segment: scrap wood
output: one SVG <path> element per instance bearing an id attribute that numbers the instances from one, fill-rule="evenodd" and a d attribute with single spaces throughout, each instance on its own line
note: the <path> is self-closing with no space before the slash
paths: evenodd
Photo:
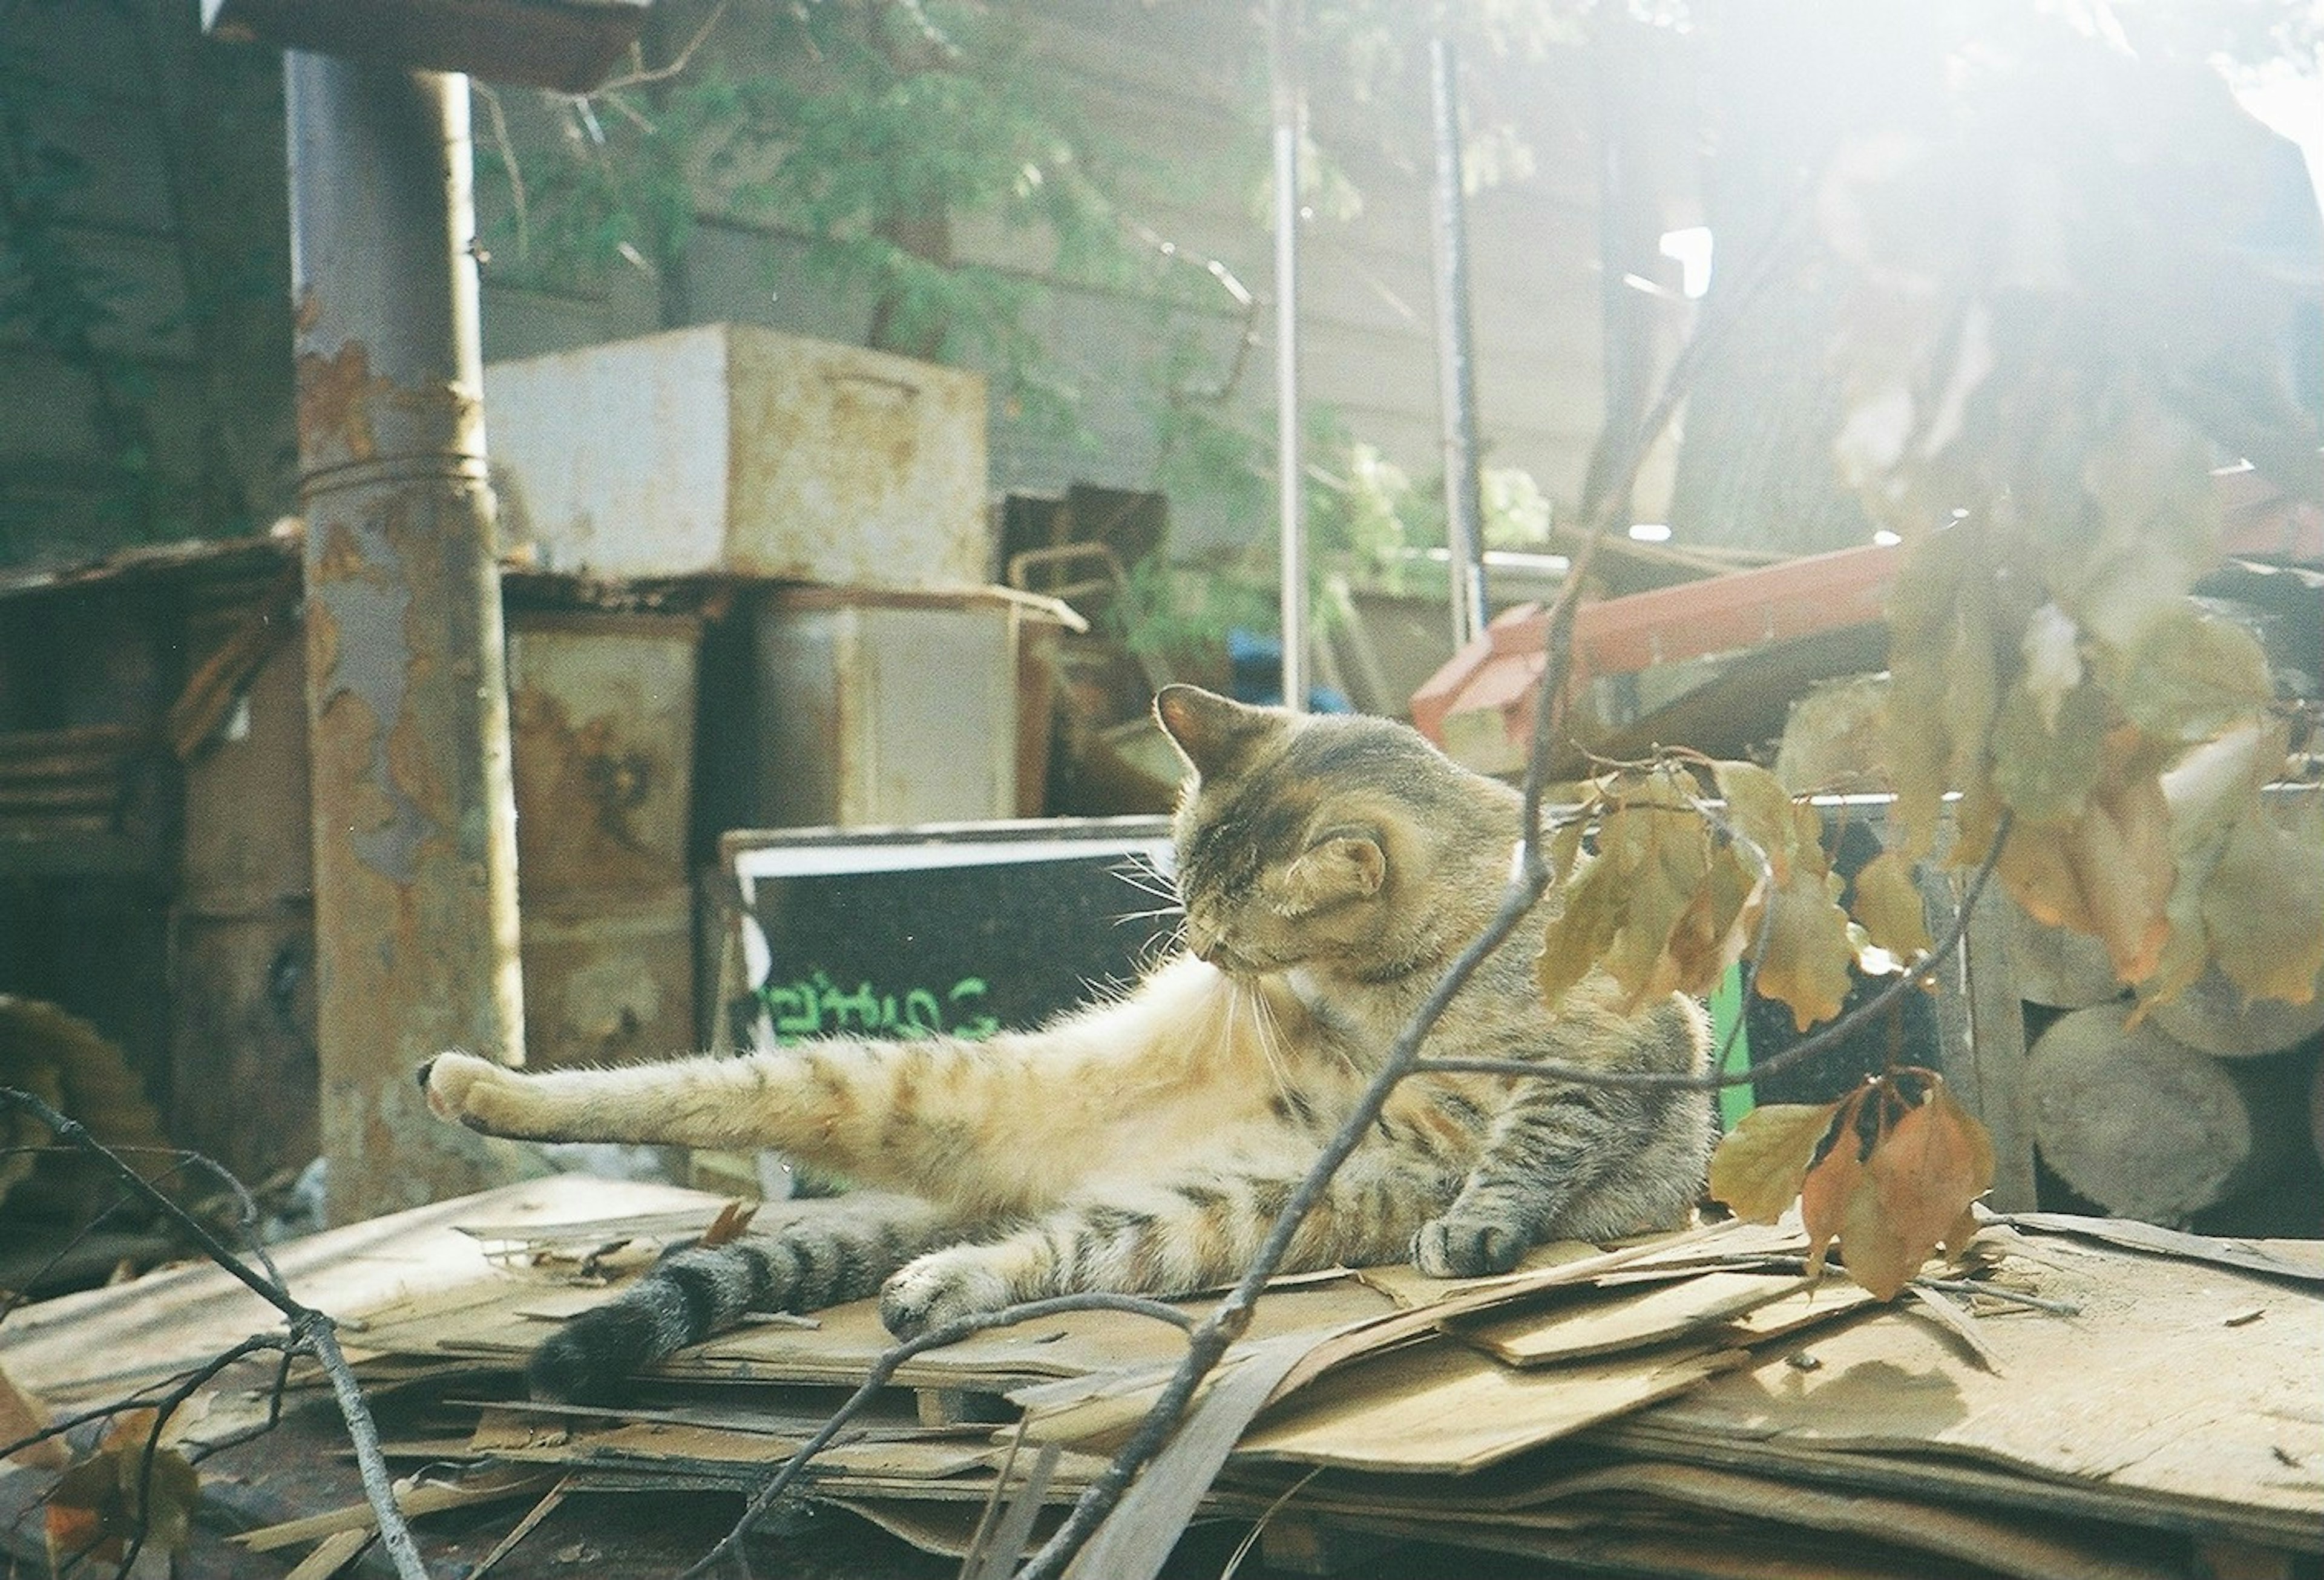
<path id="1" fill-rule="evenodd" d="M 1577 1470 L 1554 1468 L 1528 1481 L 1504 1482 L 1498 1494 L 1480 1501 L 1437 1478 L 1344 1477 L 1306 1484 L 1288 1505 L 1321 1520 L 1386 1516 L 1442 1541 L 1481 1522 L 1539 1531 L 1581 1532 L 1611 1526 L 1735 1530 L 1735 1521 L 1770 1524 L 1824 1536 L 1877 1539 L 1933 1555 L 1972 1562 L 2018 1580 L 2175 1580 L 2181 1568 L 2152 1557 L 2152 1532 L 2124 1527 L 1810 1485 L 1774 1476 L 1674 1463 L 1612 1463 Z M 1250 1506 L 1256 1494 L 1230 1491 L 1227 1502 Z"/>
<path id="2" fill-rule="evenodd" d="M 1450 1342 L 1410 1346 L 1337 1372 L 1284 1401 L 1241 1439 L 1237 1455 L 1361 1469 L 1462 1475 L 1689 1390 L 1745 1361 L 1745 1355 L 1702 1341 L 1637 1355 L 1575 1362 L 1554 1367 L 1517 1369 Z"/>
<path id="3" fill-rule="evenodd" d="M 1599 1439 L 1607 1445 L 1692 1461 L 1724 1447 L 1755 1463 L 1922 1493 L 1974 1484 L 1978 1496 L 2029 1507 L 2067 1507 L 2111 1519 L 2278 1542 L 2301 1551 L 2324 1551 L 2324 1414 L 2301 1415 L 2286 1405 L 2310 1397 L 2324 1369 L 2324 1295 L 2214 1264 L 2095 1248 L 2092 1257 L 2044 1272 L 2044 1291 L 2072 1299 L 2080 1318 L 2034 1317 L 1981 1327 L 2007 1370 L 1998 1378 L 1961 1359 L 1950 1336 L 1895 1311 L 1819 1332 L 1803 1346 L 1817 1363 L 1812 1371 L 1786 1363 L 1802 1353 L 1796 1346 L 1655 1408 Z M 2278 1315 L 2238 1327 L 2224 1321 L 2258 1300 Z"/>
<path id="4" fill-rule="evenodd" d="M 281 1315 L 222 1269 L 207 1263 L 161 1271 L 127 1283 L 19 1308 L 0 1328 L 0 1358 L 21 1385 L 60 1405 L 113 1396 L 204 1363 L 252 1334 L 276 1329 Z M 659 1211 L 699 1194 L 667 1187 L 564 1175 L 542 1179 L 324 1232 L 275 1247 L 274 1257 L 297 1300 L 318 1309 L 345 1314 L 420 1292 L 505 1278 L 454 1225 L 481 1216 L 544 1221 L 605 1214 L 624 1206 Z M 349 1347 L 362 1347 L 363 1335 L 350 1334 Z"/>
<path id="5" fill-rule="evenodd" d="M 1621 1352 L 1692 1335 L 1794 1295 L 1813 1296 L 1817 1281 L 1803 1273 L 1710 1271 L 1640 1289 L 1619 1288 L 1538 1310 L 1503 1309 L 1450 1318 L 1444 1326 L 1453 1336 L 1512 1366 L 1526 1367 Z M 1853 1308 L 1833 1300 L 1834 1309 Z"/>
<path id="6" fill-rule="evenodd" d="M 2214 1264 L 2313 1284 L 2324 1284 L 2324 1243 L 2310 1241 L 2255 1242 L 2196 1235 L 2136 1220 L 2046 1212 L 2024 1212 L 1998 1216 L 1992 1220 L 2018 1229 L 2071 1236 L 2144 1253 Z"/>
<path id="7" fill-rule="evenodd" d="M 396 1484 L 396 1506 L 409 1517 L 475 1506 L 541 1491 L 556 1484 L 557 1475 L 529 1467 L 493 1465 L 453 1481 Z M 241 1533 L 230 1539 L 251 1552 L 272 1551 L 345 1532 L 375 1530 L 379 1515 L 366 1501 L 321 1513 Z"/>
<path id="8" fill-rule="evenodd" d="M 347 1529 L 335 1532 L 322 1539 L 285 1575 L 285 1580 L 328 1580 L 344 1569 L 367 1549 L 376 1539 L 376 1531 L 368 1529 Z"/>

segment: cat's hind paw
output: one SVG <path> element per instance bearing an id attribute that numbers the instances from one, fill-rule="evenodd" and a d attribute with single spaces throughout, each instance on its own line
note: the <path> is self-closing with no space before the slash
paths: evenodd
<path id="1" fill-rule="evenodd" d="M 889 1278 L 881 1292 L 880 1313 L 885 1327 L 899 1338 L 911 1338 L 973 1315 L 1000 1309 L 1013 1302 L 1013 1292 L 1001 1273 L 974 1254 L 976 1247 L 957 1247 L 919 1257 Z"/>
<path id="2" fill-rule="evenodd" d="M 1471 1278 L 1508 1272 L 1515 1268 L 1531 1245 L 1527 1236 L 1519 1229 L 1502 1221 L 1449 1214 L 1427 1221 L 1416 1235 L 1412 1248 L 1413 1262 L 1419 1272 L 1434 1278 Z"/>

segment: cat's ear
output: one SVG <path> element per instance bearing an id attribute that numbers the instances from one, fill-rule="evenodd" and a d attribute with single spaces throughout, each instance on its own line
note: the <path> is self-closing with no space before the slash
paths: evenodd
<path id="1" fill-rule="evenodd" d="M 1248 760 L 1249 754 L 1259 741 L 1282 728 L 1282 715 L 1276 711 L 1247 705 L 1193 685 L 1177 684 L 1164 686 L 1155 698 L 1155 718 L 1188 763 L 1206 780 L 1229 776 Z"/>
<path id="2" fill-rule="evenodd" d="M 1378 893 L 1386 879 L 1387 858 L 1379 839 L 1370 830 L 1336 830 L 1315 841 L 1297 858 L 1286 873 L 1285 899 L 1295 914 L 1313 912 L 1334 904 L 1368 898 Z"/>

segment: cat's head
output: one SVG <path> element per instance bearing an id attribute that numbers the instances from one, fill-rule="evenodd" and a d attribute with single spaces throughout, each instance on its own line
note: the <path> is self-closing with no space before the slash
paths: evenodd
<path id="1" fill-rule="evenodd" d="M 1476 865 L 1481 842 L 1486 864 L 1505 870 L 1513 827 L 1505 790 L 1457 767 L 1415 731 L 1397 722 L 1360 716 L 1296 716 L 1279 709 L 1248 706 L 1193 686 L 1172 684 L 1157 695 L 1155 715 L 1189 767 L 1175 822 L 1178 887 L 1185 906 L 1187 943 L 1198 955 L 1229 972 L 1251 975 L 1311 963 L 1364 977 L 1416 967 L 1437 932 L 1439 886 L 1426 881 L 1449 865 L 1464 874 Z"/>

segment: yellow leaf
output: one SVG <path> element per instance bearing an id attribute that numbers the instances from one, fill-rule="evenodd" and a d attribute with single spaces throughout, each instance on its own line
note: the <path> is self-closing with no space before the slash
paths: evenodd
<path id="1" fill-rule="evenodd" d="M 2273 700 L 2266 658 L 2260 643 L 2245 627 L 2182 602 L 2161 611 L 2143 626 L 2127 657 L 2127 670 L 2117 690 L 2126 716 L 2155 737 L 2181 741 L 2204 741 L 2264 712 Z"/>
<path id="2" fill-rule="evenodd" d="M 1726 804 L 1725 815 L 1736 833 L 1758 847 L 1767 859 L 1778 886 L 1789 880 L 1792 847 L 1794 841 L 1794 803 L 1789 792 L 1770 771 L 1748 762 L 1724 761 L 1714 764 L 1714 779 Z"/>
<path id="3" fill-rule="evenodd" d="M 1927 928 L 1923 899 L 1913 876 L 1913 863 L 1897 851 L 1888 850 L 1859 869 L 1854 880 L 1854 917 L 1864 925 L 1872 943 L 1905 962 L 1934 947 Z"/>
<path id="4" fill-rule="evenodd" d="M 2043 702 L 2021 686 L 2011 690 L 1996 715 L 1992 738 L 1994 785 L 2022 823 L 2066 823 L 2079 817 L 2100 776 L 2111 709 L 2105 692 L 2091 683 L 2069 692 L 2057 704 L 2054 728 L 2043 722 Z"/>
<path id="5" fill-rule="evenodd" d="M 1709 1193 L 1743 1219 L 1771 1224 L 1798 1198 L 1816 1147 L 1829 1130 L 1839 1103 L 1818 1105 L 1761 1105 L 1746 1113 L 1720 1143 L 1711 1158 L 1709 1172 Z"/>
<path id="6" fill-rule="evenodd" d="M 1536 978 L 1545 1008 L 1554 1009 L 1567 994 L 1595 969 L 1621 924 L 1624 906 L 1623 876 L 1615 864 L 1601 857 L 1586 867 L 1564 892 L 1563 908 L 1545 927 L 1542 950 L 1536 961 Z"/>
<path id="7" fill-rule="evenodd" d="M 1767 942 L 1754 979 L 1757 992 L 1790 1006 L 1798 1031 L 1839 1014 L 1852 984 L 1848 967 L 1853 957 L 1847 914 L 1837 901 L 1842 886 L 1837 876 L 1828 873 L 1795 875 L 1797 882 L 1772 892 L 1766 927 Z"/>
<path id="8" fill-rule="evenodd" d="M 2204 888 L 2201 909 L 2207 937 L 2221 972 L 2247 995 L 2305 1005 L 2314 997 L 2324 969 L 2324 804 L 2308 796 L 2289 829 L 2270 808 L 2256 808 L 2232 832 Z"/>

